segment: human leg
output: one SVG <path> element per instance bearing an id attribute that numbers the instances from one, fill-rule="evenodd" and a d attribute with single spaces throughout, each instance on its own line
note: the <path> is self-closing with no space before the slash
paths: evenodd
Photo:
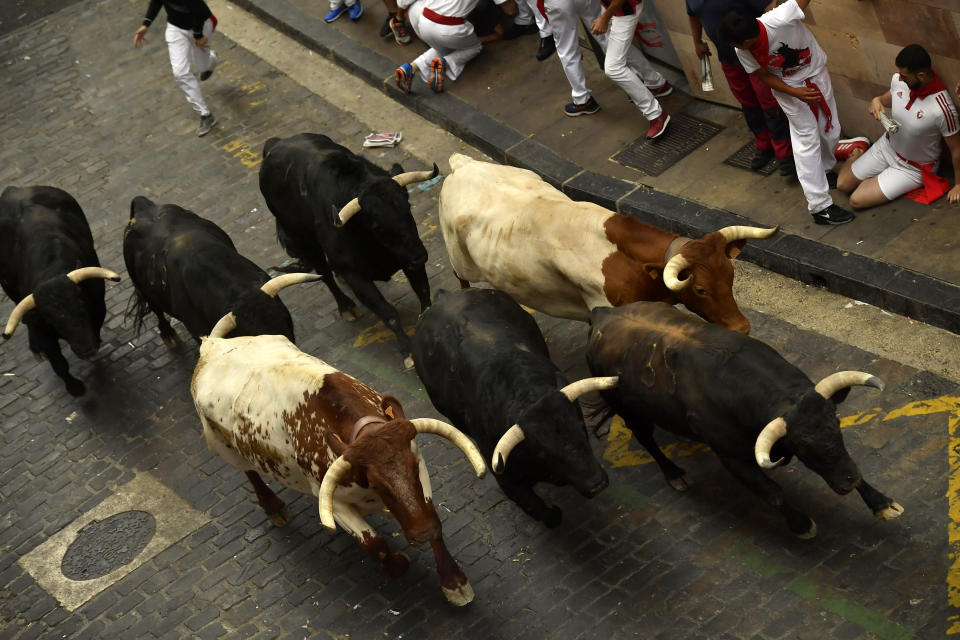
<path id="1" fill-rule="evenodd" d="M 610 21 L 607 36 L 607 43 L 604 65 L 604 73 L 627 93 L 628 97 L 634 102 L 648 120 L 654 120 L 663 112 L 660 104 L 641 80 L 639 76 L 627 67 L 627 50 L 632 47 L 633 34 L 639 17 L 635 14 L 629 16 L 614 16 Z"/>
<path id="2" fill-rule="evenodd" d="M 776 97 L 788 119 L 794 159 L 800 184 L 808 203 L 808 210 L 812 213 L 828 208 L 833 202 L 829 194 L 829 187 L 822 162 L 822 155 L 820 151 L 820 129 L 818 121 L 807 104 L 798 99 L 779 92 L 774 92 Z"/>
<path id="3" fill-rule="evenodd" d="M 770 136 L 771 145 L 778 160 L 792 158 L 792 148 L 790 137 L 789 124 L 785 115 L 769 87 L 751 74 L 748 77 L 756 100 L 762 112 L 766 126 Z"/>
<path id="4" fill-rule="evenodd" d="M 582 64 L 582 55 L 579 49 L 577 34 L 577 15 L 574 11 L 571 0 L 545 0 L 544 4 L 547 16 L 556 46 L 556 50 L 571 89 L 573 103 L 579 105 L 588 102 L 591 98 L 591 92 L 586 86 L 586 79 Z"/>
<path id="5" fill-rule="evenodd" d="M 176 83 L 184 94 L 188 102 L 201 117 L 210 115 L 210 111 L 205 102 L 197 79 L 190 71 L 190 58 L 192 50 L 196 47 L 191 32 L 167 23 L 165 38 L 168 48 L 172 72 Z"/>

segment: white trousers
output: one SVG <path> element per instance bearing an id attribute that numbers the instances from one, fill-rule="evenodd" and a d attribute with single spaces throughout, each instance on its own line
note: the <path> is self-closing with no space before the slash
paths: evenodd
<path id="1" fill-rule="evenodd" d="M 825 172 L 834 168 L 837 162 L 833 152 L 840 137 L 840 125 L 829 73 L 825 69 L 809 80 L 818 87 L 831 114 L 829 118 L 822 106 L 815 116 L 809 104 L 774 89 L 773 94 L 788 118 L 793 152 L 798 178 L 808 203 L 808 210 L 812 213 L 820 211 L 833 204 Z"/>
<path id="2" fill-rule="evenodd" d="M 517 14 L 514 19 L 514 23 L 521 26 L 536 23 L 539 31 L 539 37 L 544 38 L 549 37 L 551 33 L 548 21 L 537 6 L 537 0 L 517 0 L 516 4 L 517 8 Z"/>
<path id="3" fill-rule="evenodd" d="M 636 26 L 639 20 L 639 13 L 635 12 L 631 15 L 613 16 L 610 21 L 607 33 L 607 43 L 605 53 L 604 73 L 627 93 L 628 97 L 634 102 L 648 120 L 653 120 L 662 114 L 661 105 L 634 70 L 627 65 L 628 57 L 631 48 L 640 51 L 633 46 L 633 39 Z M 647 67 L 650 66 L 644 55 L 643 59 Z M 660 76 L 654 69 L 653 73 Z"/>
<path id="4" fill-rule="evenodd" d="M 588 27 L 603 12 L 599 0 L 545 0 L 545 9 L 555 41 L 558 55 L 571 88 L 573 103 L 582 104 L 589 100 L 591 93 L 587 87 L 578 40 L 578 23 L 581 19 Z M 659 86 L 665 82 L 663 76 L 657 72 L 637 47 L 629 46 L 626 53 L 627 65 L 632 72 L 639 76 L 643 83 L 650 86 Z M 594 36 L 605 52 L 607 47 L 607 34 Z"/>
<path id="5" fill-rule="evenodd" d="M 187 100 L 195 110 L 202 116 L 209 115 L 210 111 L 205 102 L 201 92 L 198 79 L 191 72 L 191 59 L 198 72 L 212 70 L 218 64 L 218 59 L 209 42 L 213 29 L 212 21 L 208 18 L 203 25 L 203 35 L 208 38 L 208 49 L 203 50 L 196 46 L 192 31 L 167 23 L 165 35 L 172 71 L 176 83 L 185 95 Z"/>
<path id="6" fill-rule="evenodd" d="M 422 16 L 424 3 L 418 0 L 406 10 L 410 23 L 418 37 L 431 48 L 416 58 L 414 62 L 419 71 L 422 80 L 427 83 L 430 79 L 432 59 L 442 57 L 446 62 L 445 76 L 451 80 L 456 80 L 462 72 L 466 64 L 481 52 L 482 44 L 470 23 L 466 21 L 459 25 L 441 25 Z"/>

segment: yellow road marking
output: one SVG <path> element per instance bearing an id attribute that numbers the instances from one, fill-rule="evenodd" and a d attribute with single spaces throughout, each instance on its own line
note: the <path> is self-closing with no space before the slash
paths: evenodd
<path id="1" fill-rule="evenodd" d="M 378 321 L 376 324 L 362 331 L 357 337 L 353 345 L 355 347 L 361 347 L 376 343 L 381 343 L 395 341 L 396 337 L 393 331 L 389 330 L 382 321 Z M 404 330 L 407 335 L 412 337 L 415 331 L 415 327 L 409 327 Z"/>
<path id="2" fill-rule="evenodd" d="M 221 148 L 225 151 L 229 153 L 235 158 L 239 159 L 241 163 L 250 168 L 255 168 L 259 166 L 262 161 L 262 156 L 258 153 L 254 152 L 248 144 L 239 140 L 234 140 L 223 145 Z"/>

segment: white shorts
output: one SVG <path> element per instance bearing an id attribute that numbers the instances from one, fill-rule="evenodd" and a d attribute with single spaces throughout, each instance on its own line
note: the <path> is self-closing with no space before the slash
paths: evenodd
<path id="1" fill-rule="evenodd" d="M 855 160 L 851 168 L 855 177 L 862 181 L 877 175 L 879 187 L 884 196 L 891 201 L 923 185 L 921 170 L 901 159 L 893 150 L 885 134 L 879 138 L 868 150 Z"/>

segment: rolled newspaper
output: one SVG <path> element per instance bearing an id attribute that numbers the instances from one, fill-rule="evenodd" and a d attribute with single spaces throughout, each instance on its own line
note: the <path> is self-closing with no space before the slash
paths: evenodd
<path id="1" fill-rule="evenodd" d="M 701 89 L 705 92 L 710 92 L 714 90 L 712 71 L 709 59 L 709 56 L 705 55 L 701 57 Z"/>
<path id="2" fill-rule="evenodd" d="M 880 112 L 880 121 L 885 130 L 889 133 L 894 134 L 898 131 L 900 127 L 900 123 L 890 117 L 884 112 Z"/>

